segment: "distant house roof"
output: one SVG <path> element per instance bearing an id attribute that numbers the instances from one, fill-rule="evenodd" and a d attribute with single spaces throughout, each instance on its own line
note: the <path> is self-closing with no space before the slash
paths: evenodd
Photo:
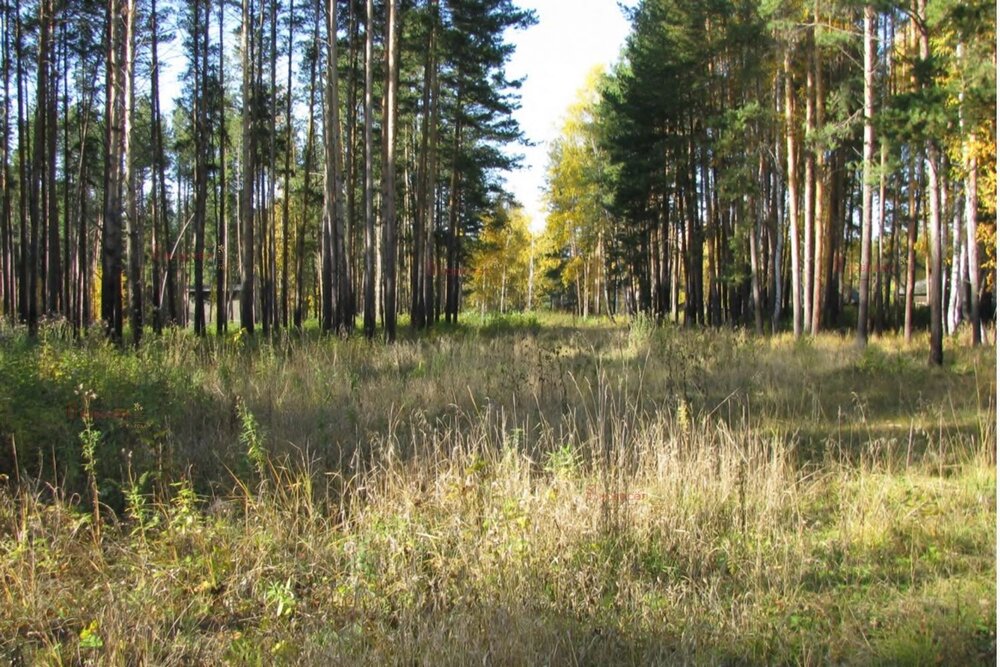
<path id="1" fill-rule="evenodd" d="M 927 279 L 915 281 L 914 288 L 914 297 L 927 297 Z M 899 285 L 897 292 L 898 296 L 905 297 L 906 291 L 906 287 L 905 282 Z"/>

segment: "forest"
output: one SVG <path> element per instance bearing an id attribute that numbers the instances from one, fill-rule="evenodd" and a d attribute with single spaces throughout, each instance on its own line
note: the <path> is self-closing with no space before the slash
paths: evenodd
<path id="1" fill-rule="evenodd" d="M 317 319 L 325 331 L 351 332 L 359 315 L 365 335 L 372 339 L 379 319 L 389 340 L 395 337 L 397 312 L 405 311 L 414 327 L 458 319 L 462 269 L 484 213 L 503 197 L 501 172 L 518 161 L 502 148 L 521 137 L 512 116 L 518 82 L 506 79 L 503 67 L 512 50 L 504 31 L 530 26 L 534 16 L 504 0 L 411 3 L 333 2 L 158 3 L 117 1 L 4 6 L 4 63 L 3 309 L 6 317 L 36 331 L 41 319 L 60 319 L 80 332 L 99 320 L 112 339 L 122 341 L 127 318 L 132 342 L 138 345 L 144 331 L 179 325 L 225 333 L 231 322 L 251 334 L 258 328 L 265 334 Z M 162 109 L 164 72 L 172 67 L 182 86 L 169 117 Z"/>
<path id="2" fill-rule="evenodd" d="M 628 27 L 617 60 L 588 74 L 548 142 L 541 212 L 518 200 L 508 180 L 532 142 L 518 120 L 525 80 L 509 73 L 519 36 L 547 19 L 546 0 L 0 0 L 0 664 L 747 664 L 997 664 L 996 5 L 985 0 L 635 0 L 619 5 Z"/>
<path id="3" fill-rule="evenodd" d="M 716 1 L 639 3 L 628 11 L 632 30 L 612 71 L 594 76 L 571 109 L 549 159 L 546 233 L 533 244 L 517 201 L 505 190 L 503 173 L 518 166 L 517 143 L 526 141 L 513 117 L 520 82 L 506 78 L 511 31 L 528 29 L 537 17 L 507 1 L 278 3 L 122 2 L 13 5 L 2 10 L 4 49 L 0 298 L 5 318 L 36 330 L 40 319 L 60 319 L 79 331 L 100 320 L 110 337 L 121 341 L 126 318 L 135 344 L 145 329 L 178 326 L 269 332 L 317 320 L 324 331 L 362 331 L 394 340 L 400 314 L 417 331 L 441 320 L 454 323 L 464 308 L 531 310 L 545 305 L 586 315 L 644 314 L 692 325 L 732 325 L 802 334 L 854 325 L 861 340 L 870 332 L 931 330 L 932 360 L 941 363 L 941 339 L 966 322 L 977 345 L 995 310 L 996 148 L 995 6 L 987 2 L 852 3 Z M 180 89 L 168 115 L 161 111 L 164 69 Z"/>
<path id="4" fill-rule="evenodd" d="M 931 361 L 941 364 L 941 337 L 967 322 L 980 344 L 984 320 L 993 319 L 996 257 L 996 8 L 989 2 L 844 3 L 738 2 L 643 2 L 632 12 L 632 30 L 620 61 L 610 73 L 595 75 L 567 116 L 560 140 L 552 147 L 548 188 L 548 270 L 580 313 L 646 312 L 690 324 L 749 326 L 759 333 L 789 329 L 797 335 L 853 325 L 862 343 L 870 332 L 902 331 L 909 341 L 917 324 L 931 329 Z M 918 317 L 918 306 L 927 307 L 929 317 Z"/>

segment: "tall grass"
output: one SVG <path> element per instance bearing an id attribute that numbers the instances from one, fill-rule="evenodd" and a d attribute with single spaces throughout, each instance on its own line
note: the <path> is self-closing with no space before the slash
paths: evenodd
<path id="1" fill-rule="evenodd" d="M 0 624 L 0 655 L 16 662 L 307 664 L 406 663 L 446 664 L 761 663 L 989 663 L 995 661 L 995 359 L 990 351 L 953 350 L 947 370 L 926 370 L 921 353 L 884 340 L 865 353 L 832 336 L 805 343 L 754 340 L 735 333 L 686 333 L 671 329 L 554 329 L 487 331 L 471 328 L 440 338 L 375 349 L 360 341 L 200 342 L 183 337 L 132 357 L 101 347 L 91 361 L 99 399 L 145 378 L 174 393 L 165 404 L 141 404 L 143 415 L 157 415 L 153 437 L 102 427 L 96 458 L 103 467 L 104 513 L 27 466 L 0 484 L 0 578 L 5 582 Z M 53 347 L 44 377 L 79 380 L 71 347 Z M 142 463 L 110 448 L 126 436 L 160 453 Z M 3 364 L 32 366 L 44 353 L 27 347 L 4 353 Z M 119 463 L 121 510 L 113 508 L 111 462 Z"/>

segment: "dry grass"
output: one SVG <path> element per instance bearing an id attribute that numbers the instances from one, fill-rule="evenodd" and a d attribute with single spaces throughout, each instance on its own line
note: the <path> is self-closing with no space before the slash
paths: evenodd
<path id="1" fill-rule="evenodd" d="M 921 350 L 884 339 L 863 353 L 833 335 L 809 342 L 670 330 L 558 327 L 514 327 L 471 328 L 382 350 L 357 341 L 285 341 L 271 346 L 175 339 L 135 356 L 99 347 L 85 354 L 59 342 L 3 349 L 0 364 L 71 386 L 90 372 L 104 409 L 130 381 L 146 420 L 142 425 L 104 423 L 99 457 L 104 524 L 97 532 L 85 497 L 69 495 L 82 472 L 49 484 L 27 463 L 0 485 L 0 659 L 26 663 L 570 664 L 970 664 L 995 662 L 996 592 L 995 355 L 953 347 L 946 370 L 927 370 Z M 142 401 L 151 385 L 166 390 L 161 403 Z"/>

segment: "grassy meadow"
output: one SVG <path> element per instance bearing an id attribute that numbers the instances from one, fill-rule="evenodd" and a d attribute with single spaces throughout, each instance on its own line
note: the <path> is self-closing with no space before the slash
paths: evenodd
<path id="1" fill-rule="evenodd" d="M 927 367 L 927 340 L 875 339 L 865 351 L 835 333 L 797 341 L 788 335 L 759 339 L 746 333 L 522 316 L 467 321 L 389 346 L 291 332 L 266 341 L 236 334 L 199 340 L 184 331 L 147 338 L 141 350 L 118 350 L 97 336 L 78 342 L 55 326 L 30 342 L 21 330 L 0 329 L 0 664 L 554 664 L 996 664 L 996 348 L 972 349 L 963 338 L 948 341 L 945 368 Z"/>

